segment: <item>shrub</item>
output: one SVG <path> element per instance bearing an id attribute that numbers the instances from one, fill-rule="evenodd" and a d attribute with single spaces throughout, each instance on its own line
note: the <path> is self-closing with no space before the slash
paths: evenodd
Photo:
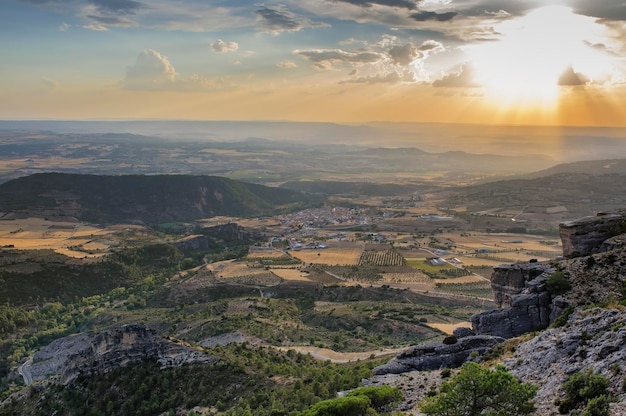
<path id="1" fill-rule="evenodd" d="M 589 400 L 585 409 L 581 414 L 581 416 L 609 416 L 609 410 L 610 398 L 606 395 L 600 395 L 600 396 L 593 398 Z"/>
<path id="2" fill-rule="evenodd" d="M 574 311 L 574 307 L 570 306 L 563 310 L 563 311 L 560 315 L 556 317 L 551 326 L 555 328 L 561 327 L 565 325 L 567 322 L 570 316 Z"/>
<path id="3" fill-rule="evenodd" d="M 303 413 L 303 416 L 360 416 L 365 415 L 370 406 L 370 399 L 365 396 L 347 396 L 338 398 L 321 401 L 312 406 L 310 409 Z"/>
<path id="4" fill-rule="evenodd" d="M 503 416 L 517 416 L 530 414 L 535 409 L 532 400 L 538 388 L 528 383 L 522 383 L 506 371 L 505 367 L 499 366 L 492 370 L 470 361 L 462 367 L 459 373 L 448 382 L 442 385 L 439 393 L 431 397 L 427 397 L 420 405 L 420 410 L 427 415 L 438 416 L 452 415 L 459 416 L 472 416 L 485 414 Z"/>
<path id="5" fill-rule="evenodd" d="M 458 341 L 456 336 L 452 335 L 448 336 L 447 336 L 443 339 L 443 343 L 449 345 L 456 344 L 457 342 Z"/>
<path id="6" fill-rule="evenodd" d="M 607 389 L 610 381 L 607 378 L 593 372 L 589 369 L 585 371 L 572 374 L 562 386 L 566 397 L 558 402 L 558 409 L 561 414 L 565 414 L 576 408 L 583 407 L 589 407 L 589 403 L 595 398 L 597 403 L 601 405 L 602 399 L 598 399 L 600 396 L 606 396 L 608 401 L 608 394 Z M 595 413 L 586 413 L 590 416 L 595 415 Z"/>
<path id="7" fill-rule="evenodd" d="M 402 392 L 397 388 L 390 386 L 370 386 L 358 388 L 349 392 L 346 397 L 359 396 L 365 396 L 369 398 L 371 403 L 371 407 L 377 410 L 382 410 L 387 406 L 393 403 L 401 401 L 403 398 Z"/>
<path id="8" fill-rule="evenodd" d="M 549 277 L 546 283 L 546 288 L 551 295 L 560 295 L 568 292 L 571 288 L 571 283 L 568 281 L 563 272 L 555 272 Z"/>

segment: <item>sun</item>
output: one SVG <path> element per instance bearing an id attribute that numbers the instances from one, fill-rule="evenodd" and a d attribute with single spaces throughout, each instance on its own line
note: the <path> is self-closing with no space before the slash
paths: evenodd
<path id="1" fill-rule="evenodd" d="M 613 66 L 612 57 L 602 49 L 603 43 L 606 39 L 605 28 L 590 17 L 575 14 L 571 8 L 563 6 L 547 6 L 535 10 L 522 17 L 505 21 L 493 27 L 500 36 L 499 40 L 476 45 L 467 49 L 475 75 L 477 83 L 483 87 L 486 95 L 502 104 L 524 104 L 542 107 L 554 106 L 563 85 L 570 86 L 595 82 L 603 82 L 609 75 Z"/>

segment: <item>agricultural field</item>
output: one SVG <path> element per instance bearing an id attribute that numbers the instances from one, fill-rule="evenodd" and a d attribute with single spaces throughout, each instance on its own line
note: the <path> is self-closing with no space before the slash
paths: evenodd
<path id="1" fill-rule="evenodd" d="M 405 264 L 405 260 L 403 256 L 396 251 L 391 249 L 387 250 L 366 250 L 361 253 L 358 264 L 361 266 L 367 265 L 380 266 L 401 266 Z"/>
<path id="2" fill-rule="evenodd" d="M 28 218 L 24 219 L 16 219 L 0 220 L 0 247 L 8 247 L 18 249 L 50 249 L 67 256 L 78 258 L 95 258 L 100 257 L 107 253 L 111 245 L 116 245 L 117 241 L 112 241 L 113 230 L 99 228 L 68 219 L 62 222 L 52 221 L 41 218 Z"/>
<path id="3" fill-rule="evenodd" d="M 338 265 L 355 265 L 359 264 L 359 260 L 363 249 L 362 245 L 346 242 L 329 242 L 327 248 L 323 249 L 314 249 L 290 250 L 289 254 L 293 257 L 298 259 L 304 263 L 313 264 Z"/>
<path id="4" fill-rule="evenodd" d="M 498 260 L 515 261 L 527 261 L 532 258 L 536 258 L 541 261 L 554 258 L 562 254 L 562 249 L 558 237 L 550 237 L 537 235 L 504 233 L 443 233 L 436 238 L 445 239 L 451 241 L 454 245 L 453 253 L 457 256 L 469 255 L 481 252 L 480 254 L 490 254 Z"/>

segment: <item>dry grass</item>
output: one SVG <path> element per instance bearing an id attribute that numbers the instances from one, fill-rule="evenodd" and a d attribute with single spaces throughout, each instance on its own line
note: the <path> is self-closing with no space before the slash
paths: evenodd
<path id="1" fill-rule="evenodd" d="M 276 268 L 271 270 L 271 272 L 282 279 L 286 280 L 297 281 L 310 281 L 309 277 L 309 273 L 301 271 L 301 270 L 293 268 Z"/>
<path id="2" fill-rule="evenodd" d="M 17 249 L 50 249 L 68 256 L 78 258 L 89 258 L 100 257 L 106 253 L 113 242 L 96 239 L 112 234 L 113 230 L 106 230 L 72 221 L 55 222 L 46 220 L 42 218 L 29 218 L 25 219 L 0 220 L 0 246 L 11 246 Z"/>
<path id="3" fill-rule="evenodd" d="M 470 275 L 468 276 L 464 276 L 455 278 L 443 279 L 431 279 L 434 284 L 440 283 L 445 284 L 461 284 L 476 283 L 478 282 L 483 283 L 489 281 L 482 276 Z"/>
<path id="4" fill-rule="evenodd" d="M 382 273 L 383 281 L 387 282 L 402 283 L 432 283 L 432 279 L 423 273 L 418 271 L 414 272 L 396 273 Z"/>
<path id="5" fill-rule="evenodd" d="M 308 249 L 304 250 L 290 251 L 291 256 L 300 260 L 305 263 L 315 264 L 338 265 L 357 265 L 363 250 L 362 246 L 356 244 L 344 242 L 330 242 L 328 248 L 324 249 Z"/>
<path id="6" fill-rule="evenodd" d="M 470 322 L 461 321 L 456 323 L 427 323 L 426 325 L 432 328 L 437 329 L 447 334 L 452 334 L 454 329 L 459 327 L 470 328 L 472 327 Z"/>

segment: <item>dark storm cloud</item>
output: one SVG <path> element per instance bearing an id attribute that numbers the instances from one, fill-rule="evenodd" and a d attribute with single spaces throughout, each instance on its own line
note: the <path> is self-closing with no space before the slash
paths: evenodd
<path id="1" fill-rule="evenodd" d="M 422 11 L 415 13 L 411 14 L 410 17 L 415 20 L 420 22 L 429 21 L 436 21 L 443 22 L 450 21 L 459 14 L 456 12 L 452 12 L 438 13 L 430 11 Z"/>
<path id="2" fill-rule="evenodd" d="M 372 7 L 373 5 L 388 6 L 388 7 L 405 8 L 413 11 L 417 7 L 416 2 L 408 0 L 326 0 L 335 3 L 346 3 L 362 7 Z"/>

